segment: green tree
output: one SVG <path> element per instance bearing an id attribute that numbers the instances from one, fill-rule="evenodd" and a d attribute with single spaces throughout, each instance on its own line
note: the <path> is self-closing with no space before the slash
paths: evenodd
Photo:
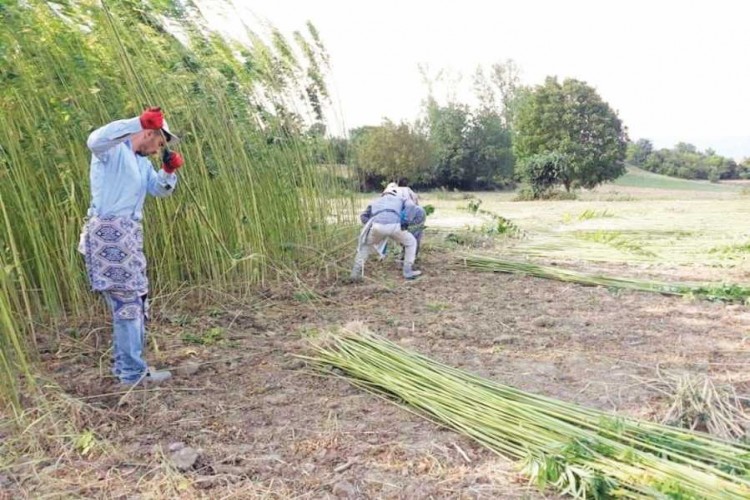
<path id="1" fill-rule="evenodd" d="M 386 182 L 407 176 L 414 184 L 428 184 L 430 180 L 429 168 L 431 156 L 430 144 L 425 136 L 405 122 L 397 124 L 385 119 L 382 125 L 375 127 L 364 127 L 351 131 L 353 155 L 353 164 L 359 175 L 362 187 L 367 190 L 380 188 Z"/>
<path id="2" fill-rule="evenodd" d="M 731 158 L 722 157 L 711 149 L 701 152 L 692 144 L 680 142 L 672 149 L 662 149 L 655 151 L 649 155 L 642 167 L 647 170 L 664 175 L 681 177 L 687 179 L 707 180 L 714 181 L 748 178 L 748 169 Z"/>
<path id="3" fill-rule="evenodd" d="M 504 124 L 504 120 L 499 112 L 485 102 L 478 110 L 472 113 L 466 105 L 456 103 L 440 106 L 433 100 L 428 100 L 426 127 L 428 132 L 433 154 L 433 180 L 435 185 L 466 190 L 483 189 L 492 189 L 510 184 L 513 178 L 514 160 L 512 149 L 511 133 Z"/>
<path id="4" fill-rule="evenodd" d="M 512 183 L 514 172 L 514 158 L 512 150 L 511 133 L 504 124 L 504 120 L 500 114 L 489 110 L 472 116 L 470 126 L 466 134 L 465 142 L 469 152 L 469 160 L 464 172 L 463 186 L 468 189 L 490 189 L 507 185 Z"/>
<path id="5" fill-rule="evenodd" d="M 526 90 L 521 84 L 520 75 L 520 67 L 511 59 L 507 59 L 505 62 L 497 63 L 492 66 L 490 78 L 497 90 L 501 106 L 500 110 L 504 125 L 509 129 L 513 128 L 514 117 L 520 102 Z"/>
<path id="6" fill-rule="evenodd" d="M 566 177 L 569 166 L 569 159 L 564 155 L 557 152 L 546 152 L 533 155 L 524 159 L 519 165 L 519 174 L 521 178 L 530 187 L 534 199 L 544 198 Z"/>
<path id="7" fill-rule="evenodd" d="M 649 139 L 639 139 L 637 142 L 628 144 L 626 155 L 626 161 L 631 164 L 637 166 L 643 166 L 646 162 L 654 150 L 653 145 Z"/>
<path id="8" fill-rule="evenodd" d="M 746 179 L 750 178 L 750 158 L 744 158 L 737 167 L 738 177 L 742 179 Z"/>
<path id="9" fill-rule="evenodd" d="M 616 113 L 601 98 L 594 89 L 583 82 L 573 79 L 567 79 L 561 84 L 553 77 L 548 77 L 543 85 L 536 87 L 523 98 L 514 119 L 514 152 L 519 161 L 524 161 L 535 155 L 555 152 L 567 158 L 569 165 L 559 182 L 568 190 L 579 187 L 592 188 L 603 182 L 615 179 L 625 172 L 626 134 L 622 124 Z"/>
<path id="10" fill-rule="evenodd" d="M 467 172 L 470 165 L 470 151 L 466 139 L 467 133 L 470 128 L 470 113 L 467 106 L 455 103 L 451 103 L 446 106 L 439 106 L 433 99 L 429 99 L 427 107 L 427 124 L 433 156 L 433 174 L 435 183 L 439 186 L 452 187 L 462 187 L 469 174 Z"/>
<path id="11" fill-rule="evenodd" d="M 333 137 L 329 140 L 330 150 L 332 154 L 334 163 L 341 165 L 345 165 L 349 164 L 351 160 L 350 155 L 350 144 L 348 139 L 339 137 Z"/>

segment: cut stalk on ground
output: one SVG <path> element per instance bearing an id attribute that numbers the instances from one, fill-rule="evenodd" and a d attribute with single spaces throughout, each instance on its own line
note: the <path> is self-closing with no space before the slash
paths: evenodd
<path id="1" fill-rule="evenodd" d="M 750 298 L 750 287 L 736 284 L 710 283 L 699 284 L 689 283 L 673 283 L 589 274 L 567 269 L 540 265 L 481 256 L 466 256 L 461 259 L 467 267 L 488 271 L 518 274 L 591 286 L 602 286 L 610 288 L 623 289 L 687 297 L 694 297 L 714 301 L 746 303 Z"/>
<path id="2" fill-rule="evenodd" d="M 328 373 L 331 366 L 342 371 L 349 381 L 367 390 L 392 398 L 408 409 L 470 437 L 497 453 L 523 461 L 523 472 L 540 487 L 549 485 L 578 498 L 601 498 L 612 496 L 627 498 L 747 498 L 750 493 L 750 447 L 725 441 L 705 434 L 617 416 L 517 390 L 447 366 L 415 353 L 407 351 L 387 340 L 360 329 L 327 334 L 314 343 L 316 354 L 306 358 Z"/>

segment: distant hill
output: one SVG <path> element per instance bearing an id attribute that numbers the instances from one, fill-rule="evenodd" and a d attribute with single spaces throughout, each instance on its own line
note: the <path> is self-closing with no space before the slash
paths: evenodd
<path id="1" fill-rule="evenodd" d="M 627 166 L 627 173 L 614 181 L 613 184 L 620 186 L 675 190 L 690 190 L 722 192 L 731 191 L 735 191 L 740 188 L 735 185 L 724 184 L 720 183 L 712 183 L 708 181 L 693 180 L 689 180 L 652 173 L 633 166 Z"/>

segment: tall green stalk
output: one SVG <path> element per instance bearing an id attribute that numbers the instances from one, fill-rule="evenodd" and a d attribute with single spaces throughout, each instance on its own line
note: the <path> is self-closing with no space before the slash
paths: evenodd
<path id="1" fill-rule="evenodd" d="M 313 121 L 325 119 L 320 108 L 328 105 L 325 81 L 326 57 L 313 31 L 295 38 L 312 42 L 291 46 L 277 31 L 254 33 L 252 46 L 239 46 L 206 29 L 196 10 L 172 1 L 119 0 L 49 3 L 39 0 L 0 3 L 0 199 L 6 217 L 0 219 L 0 259 L 13 269 L 3 281 L 0 315 L 12 323 L 12 334 L 3 329 L 2 362 L 11 371 L 15 363 L 35 357 L 25 342 L 9 342 L 10 335 L 33 339 L 33 324 L 89 311 L 95 296 L 90 293 L 81 257 L 75 250 L 89 199 L 89 161 L 86 139 L 92 130 L 113 120 L 138 115 L 147 105 L 161 105 L 172 128 L 184 139 L 178 148 L 186 158 L 177 192 L 171 199 L 148 202 L 145 222 L 152 286 L 157 292 L 186 284 L 249 290 L 275 275 L 274 268 L 296 269 L 316 251 L 331 246 L 339 235 L 328 221 L 332 216 L 347 219 L 352 215 L 350 200 L 337 194 L 340 187 L 319 165 L 327 163 L 326 141 L 307 132 Z M 2 384 L 0 398 L 13 399 L 14 384 Z M 167 29 L 176 25 L 186 45 Z"/>

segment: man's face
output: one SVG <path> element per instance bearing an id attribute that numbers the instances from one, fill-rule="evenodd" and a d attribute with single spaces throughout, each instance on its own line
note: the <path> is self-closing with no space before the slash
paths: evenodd
<path id="1" fill-rule="evenodd" d="M 144 134 L 143 140 L 137 149 L 136 154 L 143 156 L 149 156 L 157 153 L 160 149 L 164 147 L 166 143 L 166 139 L 163 133 L 159 130 L 147 130 Z"/>

